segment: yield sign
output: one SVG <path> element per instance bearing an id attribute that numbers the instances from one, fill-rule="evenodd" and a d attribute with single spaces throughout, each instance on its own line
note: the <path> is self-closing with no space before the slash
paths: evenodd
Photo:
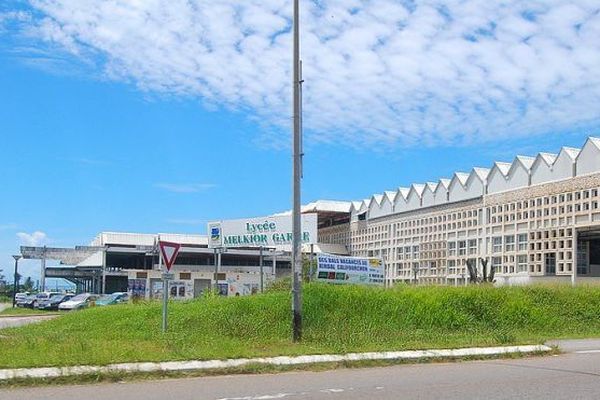
<path id="1" fill-rule="evenodd" d="M 159 241 L 159 244 L 163 259 L 167 268 L 167 271 L 169 271 L 174 263 L 180 249 L 181 245 L 178 243 Z"/>

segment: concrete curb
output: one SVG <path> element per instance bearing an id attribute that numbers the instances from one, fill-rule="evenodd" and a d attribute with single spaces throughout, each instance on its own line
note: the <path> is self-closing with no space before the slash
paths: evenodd
<path id="1" fill-rule="evenodd" d="M 191 371 L 233 368 L 251 364 L 261 364 L 278 366 L 351 361 L 378 360 L 410 360 L 436 358 L 454 358 L 474 356 L 489 356 L 509 354 L 519 354 L 546 352 L 551 351 L 551 347 L 543 345 L 529 345 L 521 346 L 428 350 L 388 352 L 354 353 L 339 355 L 312 355 L 289 357 L 285 356 L 264 358 L 234 359 L 222 360 L 192 361 L 152 362 L 111 364 L 106 366 L 83 366 L 9 369 L 0 370 L 0 381 L 4 381 L 18 378 L 52 378 L 66 376 L 111 373 L 161 372 L 174 371 Z"/>

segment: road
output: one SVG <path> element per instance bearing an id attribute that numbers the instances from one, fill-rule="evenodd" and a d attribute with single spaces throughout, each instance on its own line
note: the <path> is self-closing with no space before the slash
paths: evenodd
<path id="1" fill-rule="evenodd" d="M 0 400 L 11 399 L 46 400 L 70 398 L 92 400 L 116 399 L 123 400 L 163 400 L 167 399 L 188 400 L 258 400 L 284 399 L 295 400 L 348 400 L 363 399 L 386 400 L 408 399 L 433 400 L 474 399 L 497 400 L 503 399 L 554 400 L 600 399 L 600 341 L 580 341 L 572 344 L 570 353 L 555 356 L 508 360 L 494 360 L 453 363 L 421 364 L 362 369 L 344 369 L 322 372 L 298 372 L 268 375 L 244 375 L 164 380 L 130 383 L 31 388 L 0 390 Z"/>
<path id="2" fill-rule="evenodd" d="M 0 316 L 0 329 L 22 326 L 47 320 L 52 319 L 57 317 L 57 315 L 52 315 L 30 316 L 17 316 Z"/>

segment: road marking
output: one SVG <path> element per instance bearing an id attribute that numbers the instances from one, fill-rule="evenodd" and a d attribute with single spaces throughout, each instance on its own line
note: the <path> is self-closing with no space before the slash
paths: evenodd
<path id="1" fill-rule="evenodd" d="M 243 397 L 239 397 L 223 398 L 217 400 L 266 400 L 281 399 L 289 396 L 293 396 L 297 394 L 291 393 L 278 393 L 280 394 L 270 395 L 248 396 Z"/>
<path id="2" fill-rule="evenodd" d="M 576 351 L 573 353 L 580 354 L 585 354 L 600 353 L 600 349 L 596 349 L 592 350 L 586 350 Z"/>
<path id="3" fill-rule="evenodd" d="M 330 389 L 326 389 L 320 390 L 320 392 L 325 393 L 340 393 L 344 392 L 344 389 L 332 388 Z"/>

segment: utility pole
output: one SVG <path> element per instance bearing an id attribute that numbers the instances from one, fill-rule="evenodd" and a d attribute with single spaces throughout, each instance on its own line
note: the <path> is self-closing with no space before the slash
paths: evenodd
<path id="1" fill-rule="evenodd" d="M 13 255 L 13 257 L 15 261 L 14 273 L 13 294 L 13 308 L 16 307 L 16 296 L 18 288 L 18 263 L 19 259 L 23 256 L 19 255 Z"/>
<path id="2" fill-rule="evenodd" d="M 301 254 L 301 217 L 300 213 L 301 209 L 301 178 L 302 174 L 301 167 L 301 118 L 300 114 L 301 104 L 300 49 L 299 30 L 299 0 L 294 0 L 293 5 L 293 200 L 292 223 L 293 238 L 291 259 L 292 263 L 293 278 L 292 297 L 293 331 L 292 337 L 294 342 L 300 342 L 302 335 L 302 311 L 301 278 L 302 263 Z"/>

